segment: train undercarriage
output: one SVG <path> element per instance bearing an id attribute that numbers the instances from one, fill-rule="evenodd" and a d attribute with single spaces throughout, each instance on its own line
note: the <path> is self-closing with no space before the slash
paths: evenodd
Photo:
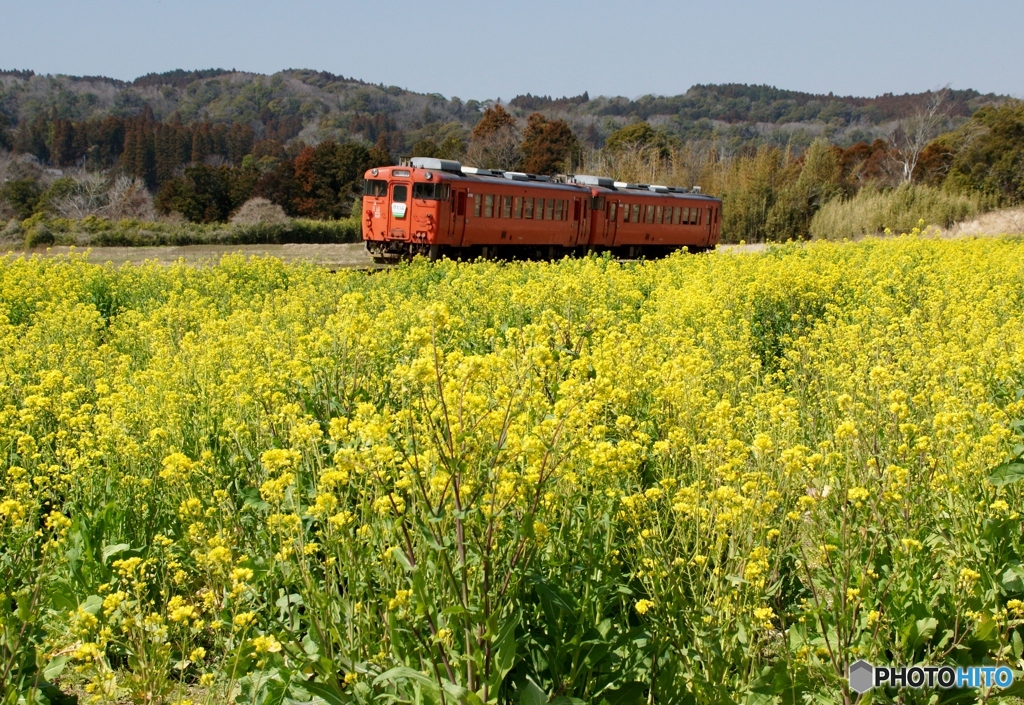
<path id="1" fill-rule="evenodd" d="M 598 247 L 529 246 L 517 245 L 482 245 L 455 248 L 423 243 L 412 243 L 401 241 L 366 241 L 366 248 L 376 264 L 391 264 L 421 256 L 433 261 L 443 258 L 466 261 L 481 259 L 512 261 L 517 260 L 549 261 L 569 257 L 577 257 L 608 252 L 617 260 L 653 259 L 667 256 L 675 252 L 684 250 L 690 253 L 700 253 L 714 248 L 665 245 L 624 246 L 608 248 Z"/>

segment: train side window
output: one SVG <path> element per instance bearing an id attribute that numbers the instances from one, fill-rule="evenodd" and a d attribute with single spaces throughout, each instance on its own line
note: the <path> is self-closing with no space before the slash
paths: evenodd
<path id="1" fill-rule="evenodd" d="M 494 216 L 494 195 L 489 194 L 484 196 L 484 208 L 483 217 L 490 218 Z"/>
<path id="2" fill-rule="evenodd" d="M 683 214 L 682 223 L 686 225 L 690 224 L 690 208 L 686 207 L 688 208 L 683 208 Z"/>
<path id="3" fill-rule="evenodd" d="M 645 210 L 644 222 L 649 223 L 653 222 L 654 209 L 654 205 L 646 205 Z"/>
<path id="4" fill-rule="evenodd" d="M 545 199 L 545 220 L 553 220 L 554 210 L 554 199 Z"/>
<path id="5" fill-rule="evenodd" d="M 661 224 L 663 220 L 664 216 L 664 207 L 660 205 L 655 207 L 655 211 L 654 222 L 657 224 Z"/>
<path id="6" fill-rule="evenodd" d="M 679 225 L 681 221 L 681 211 L 682 211 L 681 207 L 673 207 L 673 225 Z"/>
<path id="7" fill-rule="evenodd" d="M 448 195 L 448 185 L 437 183 L 413 183 L 413 199 L 436 200 L 446 200 Z"/>
<path id="8" fill-rule="evenodd" d="M 617 213 L 617 202 L 610 202 L 608 206 L 608 220 L 612 222 L 616 221 Z"/>
<path id="9" fill-rule="evenodd" d="M 523 205 L 523 198 L 519 196 L 515 196 L 513 202 L 513 217 L 518 219 L 522 219 Z"/>
<path id="10" fill-rule="evenodd" d="M 476 194 L 474 197 L 474 201 L 473 212 L 474 217 L 480 217 L 481 213 L 481 202 L 482 198 L 480 194 Z"/>
<path id="11" fill-rule="evenodd" d="M 564 206 L 564 201 L 560 199 L 556 200 L 555 207 L 555 215 L 554 219 L 559 221 L 563 220 Z"/>
<path id="12" fill-rule="evenodd" d="M 524 197 L 524 211 L 523 215 L 524 219 L 533 219 L 534 199 L 531 197 Z"/>
<path id="13" fill-rule="evenodd" d="M 502 218 L 510 218 L 512 214 L 512 196 L 504 196 L 502 204 Z"/>
<path id="14" fill-rule="evenodd" d="M 623 218 L 622 223 L 630 223 L 630 206 L 628 203 L 622 205 Z"/>
<path id="15" fill-rule="evenodd" d="M 535 215 L 535 219 L 541 220 L 545 220 L 544 207 L 545 203 L 545 199 L 541 198 L 536 198 Z"/>
<path id="16" fill-rule="evenodd" d="M 632 204 L 631 210 L 627 206 L 627 209 L 632 211 L 628 222 L 632 222 L 636 223 L 640 222 L 640 204 Z"/>

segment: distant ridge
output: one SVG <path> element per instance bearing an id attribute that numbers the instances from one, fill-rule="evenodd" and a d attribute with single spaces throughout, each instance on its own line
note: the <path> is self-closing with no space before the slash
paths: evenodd
<path id="1" fill-rule="evenodd" d="M 42 118 L 81 121 L 149 114 L 155 119 L 251 125 L 259 134 L 261 126 L 288 120 L 290 134 L 311 144 L 330 138 L 372 143 L 384 132 L 399 152 L 423 138 L 438 140 L 454 134 L 464 138 L 491 100 L 467 100 L 416 92 L 323 71 L 290 69 L 269 75 L 220 68 L 149 73 L 128 82 L 100 76 L 40 75 L 31 70 L 0 70 L 0 130 Z M 636 98 L 581 95 L 569 97 L 518 95 L 504 104 L 520 120 L 535 111 L 566 120 L 591 146 L 600 146 L 611 132 L 628 123 L 643 120 L 683 141 L 716 138 L 736 148 L 768 142 L 802 147 L 821 134 L 842 146 L 886 135 L 892 122 L 907 116 L 919 105 L 923 94 L 884 95 L 873 97 L 838 96 L 787 90 L 765 85 L 727 84 L 699 84 L 676 96 L 646 95 Z M 951 91 L 948 103 L 952 116 L 964 120 L 982 106 L 1004 102 L 1008 97 L 968 89 Z"/>

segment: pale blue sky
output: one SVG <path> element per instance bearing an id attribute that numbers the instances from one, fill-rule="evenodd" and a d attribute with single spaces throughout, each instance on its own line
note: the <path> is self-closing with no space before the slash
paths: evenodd
<path id="1" fill-rule="evenodd" d="M 0 0 L 0 68 L 32 69 L 39 73 L 105 75 L 128 80 L 152 71 L 218 67 L 269 73 L 286 68 L 310 68 L 463 99 L 510 98 L 517 94 L 590 95 L 679 94 L 695 83 L 764 83 L 795 90 L 867 96 L 921 91 L 945 85 L 1024 96 L 1024 0 L 795 0 L 788 2 L 725 0 L 698 2 L 532 0 L 517 2 L 466 0 L 345 2 L 240 0 Z"/>

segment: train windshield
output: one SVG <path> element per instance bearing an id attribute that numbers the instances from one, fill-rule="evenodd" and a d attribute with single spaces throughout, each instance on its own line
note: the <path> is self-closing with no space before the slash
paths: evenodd
<path id="1" fill-rule="evenodd" d="M 364 195 L 373 197 L 386 196 L 387 192 L 387 180 L 368 179 L 364 181 Z"/>
<path id="2" fill-rule="evenodd" d="M 436 183 L 413 183 L 413 198 L 431 200 L 447 200 L 449 193 L 449 188 L 448 184 Z"/>

